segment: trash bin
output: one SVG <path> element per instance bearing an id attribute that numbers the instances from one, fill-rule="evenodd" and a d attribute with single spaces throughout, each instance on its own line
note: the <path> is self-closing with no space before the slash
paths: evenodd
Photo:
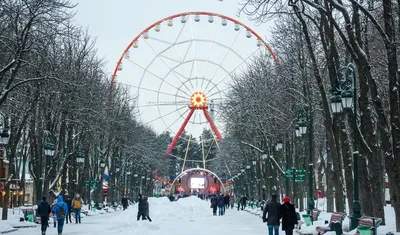
<path id="1" fill-rule="evenodd" d="M 310 215 L 306 214 L 302 215 L 304 221 L 306 225 L 306 226 L 310 226 L 311 224 L 311 219 Z"/>
<path id="2" fill-rule="evenodd" d="M 360 234 L 361 235 L 370 235 L 371 233 L 371 227 L 369 226 L 358 226 L 358 230 Z"/>
<path id="3" fill-rule="evenodd" d="M 27 215 L 28 221 L 28 222 L 32 222 L 33 224 L 34 220 L 34 214 L 32 213 Z"/>

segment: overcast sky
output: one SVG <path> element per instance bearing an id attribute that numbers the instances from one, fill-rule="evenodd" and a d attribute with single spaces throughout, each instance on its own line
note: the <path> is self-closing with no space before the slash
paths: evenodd
<path id="1" fill-rule="evenodd" d="M 156 21 L 168 16 L 182 12 L 199 11 L 213 12 L 229 16 L 238 20 L 249 26 L 268 42 L 271 24 L 265 24 L 258 26 L 244 15 L 238 16 L 237 13 L 240 6 L 238 0 L 225 0 L 221 2 L 217 0 L 149 0 L 144 1 L 140 0 L 71 0 L 75 3 L 79 4 L 77 7 L 76 23 L 87 28 L 91 36 L 96 37 L 98 54 L 107 61 L 107 70 L 110 76 L 116 65 L 117 61 L 130 41 L 144 29 Z M 245 47 L 245 51 L 251 51 L 251 49 L 246 49 L 247 44 L 255 47 L 255 42 L 250 43 L 238 41 L 236 44 L 239 54 L 248 55 L 239 51 Z M 138 63 L 144 66 L 150 62 L 145 62 L 149 53 L 142 54 L 140 58 L 135 57 Z M 151 124 L 157 132 L 161 132 L 165 130 L 165 124 Z M 147 96 L 146 102 L 153 101 L 157 101 L 156 95 L 150 93 L 142 96 Z M 181 120 L 171 127 L 172 130 L 176 130 L 187 113 L 179 113 L 182 115 Z M 230 45 L 231 41 L 230 36 L 226 36 L 229 38 L 219 38 L 218 40 L 225 44 Z M 142 119 L 148 120 L 152 117 L 159 115 L 152 111 Z M 207 26 L 203 25 L 201 29 L 197 31 L 197 37 L 202 38 L 202 30 Z M 216 28 L 221 35 L 225 35 L 226 28 Z M 175 94 L 172 87 L 166 87 L 165 90 Z M 197 137 L 203 127 L 197 129 L 194 134 Z M 167 123 L 173 121 L 174 117 L 166 117 Z M 132 80 L 140 80 L 138 76 L 128 78 L 134 83 Z M 235 64 L 234 59 L 228 59 L 229 64 Z M 206 51 L 207 47 L 203 50 L 197 46 L 198 51 Z M 170 30 L 169 34 L 177 34 Z M 189 70 L 188 68 L 182 67 L 181 69 Z M 184 71 L 180 72 L 184 74 L 189 74 Z M 134 72 L 123 68 L 126 71 Z M 229 33 L 234 32 L 231 29 Z M 124 67 L 127 65 L 124 61 Z M 132 83 L 123 80 L 123 82 Z M 181 97 L 176 100 L 182 100 Z M 190 90 L 188 93 L 194 92 Z M 221 77 L 224 75 L 217 75 Z"/>

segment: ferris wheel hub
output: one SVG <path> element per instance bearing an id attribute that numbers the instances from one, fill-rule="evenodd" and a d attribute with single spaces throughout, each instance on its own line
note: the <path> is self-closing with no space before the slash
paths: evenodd
<path id="1" fill-rule="evenodd" d="M 203 92 L 197 91 L 193 93 L 190 98 L 190 102 L 192 106 L 193 107 L 197 109 L 201 109 L 206 107 L 206 103 L 207 99 L 205 94 Z"/>

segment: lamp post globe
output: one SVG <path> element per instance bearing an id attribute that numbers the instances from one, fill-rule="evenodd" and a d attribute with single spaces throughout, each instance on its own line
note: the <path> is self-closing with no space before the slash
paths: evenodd
<path id="1" fill-rule="evenodd" d="M 283 149 L 283 145 L 282 141 L 278 141 L 276 145 L 276 150 L 279 151 Z"/>
<path id="2" fill-rule="evenodd" d="M 332 96 L 330 101 L 331 105 L 332 112 L 335 113 L 341 113 L 342 111 L 342 99 L 339 94 L 336 93 L 338 92 L 334 92 Z"/>
<path id="3" fill-rule="evenodd" d="M 3 129 L 3 130 L 1 134 L 2 143 L 3 145 L 7 145 L 8 144 L 10 135 L 7 129 Z"/>
<path id="4" fill-rule="evenodd" d="M 45 156 L 50 156 L 51 152 L 51 148 L 50 143 L 46 142 L 44 144 L 44 150 Z"/>
<path id="5" fill-rule="evenodd" d="M 104 160 L 101 160 L 100 165 L 101 168 L 104 168 L 105 167 L 105 163 Z"/>
<path id="6" fill-rule="evenodd" d="M 302 120 L 300 120 L 298 126 L 299 124 L 299 132 L 300 136 L 303 135 L 305 135 L 307 132 L 307 125 L 306 121 Z"/>
<path id="7" fill-rule="evenodd" d="M 78 164 L 79 163 L 84 163 L 84 159 L 85 160 L 83 156 L 78 156 L 76 160 Z"/>
<path id="8" fill-rule="evenodd" d="M 296 137 L 300 137 L 301 135 L 300 128 L 298 124 L 296 124 L 295 131 L 295 133 Z"/>
<path id="9" fill-rule="evenodd" d="M 342 103 L 342 107 L 345 109 L 351 108 L 353 105 L 353 92 L 350 90 L 343 90 L 341 94 Z"/>

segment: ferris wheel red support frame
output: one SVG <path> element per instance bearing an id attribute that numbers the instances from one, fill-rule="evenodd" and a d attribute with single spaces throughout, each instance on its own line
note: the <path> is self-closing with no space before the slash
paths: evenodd
<path id="1" fill-rule="evenodd" d="M 279 62 L 277 57 L 270 47 L 259 34 L 258 34 L 252 29 L 241 22 L 231 17 L 216 13 L 211 12 L 197 11 L 191 12 L 185 12 L 177 14 L 172 15 L 155 22 L 140 32 L 128 45 L 125 49 L 123 53 L 118 60 L 115 68 L 111 78 L 111 89 L 115 84 L 119 66 L 122 62 L 124 56 L 138 39 L 147 32 L 156 26 L 166 21 L 174 19 L 179 17 L 193 15 L 204 15 L 218 17 L 222 18 L 237 24 L 244 28 L 250 32 L 259 40 L 260 40 L 265 47 L 270 53 L 274 60 L 278 64 Z M 182 133 L 196 109 L 202 109 L 205 116 L 218 140 L 222 140 L 222 137 L 213 121 L 208 112 L 208 106 L 205 105 L 201 107 L 197 107 L 189 106 L 190 110 L 188 115 L 182 124 L 166 151 L 165 156 L 168 157 L 174 148 Z"/>
<path id="2" fill-rule="evenodd" d="M 186 126 L 196 109 L 200 109 L 203 110 L 204 115 L 209 123 L 215 135 L 220 142 L 222 139 L 222 137 L 218 130 L 209 113 L 208 112 L 208 106 L 207 106 L 200 108 L 196 108 L 192 106 L 189 106 L 190 111 L 186 118 L 179 129 L 168 148 L 165 154 L 165 157 L 168 157 L 172 151 L 175 147 L 178 141 Z"/>

